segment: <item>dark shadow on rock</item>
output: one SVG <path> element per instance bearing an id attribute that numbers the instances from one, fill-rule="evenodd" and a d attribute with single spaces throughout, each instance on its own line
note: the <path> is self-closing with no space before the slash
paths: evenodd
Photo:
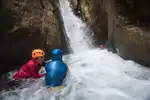
<path id="1" fill-rule="evenodd" d="M 81 8 L 80 4 L 80 0 L 78 0 L 77 6 L 76 7 L 72 7 L 73 11 L 75 16 L 79 17 L 82 21 L 86 21 L 86 19 L 84 13 Z"/>
<path id="2" fill-rule="evenodd" d="M 85 21 L 86 20 L 84 16 L 84 12 L 82 11 L 81 4 L 81 0 L 76 0 L 77 4 L 74 4 L 73 1 L 70 1 L 70 7 L 71 7 L 73 12 L 75 16 L 79 17 L 81 20 Z"/>
<path id="3" fill-rule="evenodd" d="M 92 26 L 92 28 L 97 38 L 99 44 L 106 44 L 106 43 L 108 39 L 108 18 L 107 14 L 104 10 L 103 7 L 103 3 L 100 1 L 98 1 L 94 0 L 93 3 L 95 6 L 93 6 L 93 12 L 94 10 L 93 14 L 94 20 L 93 18 L 94 22 Z"/>
<path id="4" fill-rule="evenodd" d="M 17 14 L 15 12 L 8 9 L 4 9 L 6 10 L 2 10 L 0 13 L 0 35 L 1 35 L 0 39 L 0 43 L 1 45 L 4 41 L 4 38 L 8 33 L 14 26 L 16 23 L 16 22 L 20 21 L 19 15 L 18 17 Z"/>
<path id="5" fill-rule="evenodd" d="M 150 30 L 150 23 L 149 25 L 150 21 L 150 1 L 148 0 L 140 1 L 142 0 L 116 0 L 117 6 L 119 10 L 118 13 L 128 18 L 129 20 L 130 21 L 126 24 L 132 24 L 139 27 L 144 29 L 148 31 Z"/>
<path id="6" fill-rule="evenodd" d="M 150 38 L 148 34 L 149 34 L 150 28 L 150 1 L 148 0 L 140 1 L 142 0 L 117 0 L 117 14 L 119 15 L 118 20 L 118 25 L 116 26 L 116 30 L 117 30 L 113 38 L 115 47 L 117 48 L 117 52 L 120 56 L 126 60 L 132 60 L 138 63 L 147 67 L 149 67 L 150 66 L 150 62 L 149 43 L 150 45 L 149 38 Z M 128 28 L 127 29 L 124 27 L 128 26 Z"/>
<path id="7" fill-rule="evenodd" d="M 14 11 L 12 11 L 9 9 L 4 9 L 2 10 L 1 8 L 0 13 L 0 50 L 1 54 L 0 52 L 1 59 L 0 63 L 1 67 L 0 74 L 3 72 L 5 72 L 7 68 L 11 68 L 12 67 L 8 66 L 9 64 L 9 60 L 5 60 L 10 58 L 8 57 L 10 56 L 4 56 L 5 54 L 8 55 L 10 54 L 7 54 L 7 51 L 11 52 L 10 46 L 11 48 L 12 44 L 8 47 L 10 48 L 7 48 L 8 43 L 9 43 L 6 38 L 7 38 L 9 33 L 12 29 L 18 20 L 19 21 L 20 21 L 20 17 L 18 16 L 17 15 Z M 11 40 L 10 41 L 11 43 Z M 12 53 L 13 55 L 13 52 Z"/>
<path id="8" fill-rule="evenodd" d="M 15 12 L 10 9 L 6 9 L 5 6 L 2 10 L 0 9 L 0 49 L 0 56 L 1 58 L 0 63 L 1 67 L 0 74 L 4 73 L 17 68 L 20 68 L 23 63 L 24 63 L 31 58 L 31 52 L 33 49 L 40 48 L 44 49 L 46 53 L 47 54 L 45 59 L 49 59 L 50 57 L 50 51 L 54 48 L 62 48 L 65 53 L 69 52 L 68 49 L 67 43 L 65 39 L 64 30 L 62 19 L 60 17 L 60 13 L 57 6 L 56 1 L 51 0 L 51 2 L 54 8 L 54 12 L 59 20 L 58 19 L 62 34 L 61 35 L 61 41 L 62 41 L 60 45 L 57 44 L 53 45 L 54 44 L 50 45 L 46 44 L 47 42 L 47 33 L 41 33 L 41 27 L 33 27 L 25 28 L 20 25 L 20 26 L 14 28 L 17 22 L 20 23 L 22 16 L 19 16 L 18 13 Z"/>
<path id="9" fill-rule="evenodd" d="M 13 32 L 9 33 L 5 36 L 5 40 L 3 44 L 1 44 L 0 49 L 0 53 L 1 51 L 0 55 L 1 59 L 0 62 L 1 66 L 6 66 L 1 68 L 0 73 L 6 72 L 12 70 L 17 68 L 15 67 L 11 67 L 14 66 L 18 66 L 22 64 L 27 61 L 27 60 L 31 58 L 31 51 L 36 48 L 41 48 L 42 46 L 43 39 L 44 39 L 42 34 L 41 34 L 39 29 L 34 29 L 36 28 L 31 29 L 26 28 L 22 28 L 18 29 Z"/>
<path id="10" fill-rule="evenodd" d="M 105 45 L 105 46 L 107 49 L 107 50 L 112 52 L 113 53 L 117 53 L 116 49 L 114 45 L 114 41 L 112 40 L 108 40 Z"/>

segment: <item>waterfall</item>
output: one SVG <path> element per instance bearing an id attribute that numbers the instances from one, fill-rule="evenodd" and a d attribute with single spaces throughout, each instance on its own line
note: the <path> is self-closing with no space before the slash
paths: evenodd
<path id="1" fill-rule="evenodd" d="M 60 10 L 63 18 L 66 34 L 69 39 L 70 46 L 74 53 L 64 56 L 64 60 L 67 64 L 69 68 L 71 74 L 69 78 L 67 78 L 67 86 L 59 93 L 54 93 L 50 91 L 45 87 L 44 78 L 36 79 L 37 80 L 29 79 L 23 84 L 19 87 L 18 87 L 13 90 L 7 90 L 0 92 L 0 100 L 150 100 L 150 95 L 149 97 L 150 89 L 150 69 L 144 67 L 132 61 L 126 61 L 121 58 L 117 55 L 107 51 L 107 50 L 94 49 L 90 50 L 95 46 L 92 45 L 93 39 L 92 41 L 92 36 L 89 35 L 91 31 L 87 27 L 80 19 L 73 15 L 71 9 L 67 0 L 60 0 Z M 9 72 L 12 74 L 14 71 Z M 7 75 L 7 77 L 13 75 Z"/>
<path id="2" fill-rule="evenodd" d="M 89 29 L 85 23 L 83 23 L 81 19 L 80 19 L 76 16 L 74 14 L 70 6 L 70 5 L 69 1 L 65 0 L 59 0 L 60 11 L 64 22 L 64 26 L 66 31 L 66 35 L 69 40 L 69 44 L 73 52 L 76 53 L 91 49 L 92 48 L 94 47 L 92 43 L 93 42 L 92 35 L 93 37 L 93 32 Z"/>

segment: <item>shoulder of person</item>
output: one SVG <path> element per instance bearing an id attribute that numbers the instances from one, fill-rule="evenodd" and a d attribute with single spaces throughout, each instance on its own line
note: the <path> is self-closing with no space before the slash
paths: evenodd
<path id="1" fill-rule="evenodd" d="M 27 64 L 32 66 L 33 65 L 37 64 L 37 63 L 34 59 L 30 59 L 27 63 Z"/>

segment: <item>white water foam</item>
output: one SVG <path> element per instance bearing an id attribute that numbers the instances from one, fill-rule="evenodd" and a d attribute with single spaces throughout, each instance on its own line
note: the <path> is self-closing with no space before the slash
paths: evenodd
<path id="1" fill-rule="evenodd" d="M 88 50 L 91 48 L 95 47 L 92 45 L 93 41 L 93 34 L 91 30 L 90 31 L 86 24 L 81 21 L 83 20 L 81 20 L 77 17 L 76 17 L 72 11 L 71 7 L 70 9 L 70 5 L 68 1 L 69 0 L 59 0 L 60 4 L 60 11 L 64 22 L 64 26 L 66 31 L 66 34 L 69 40 L 70 45 L 74 53 L 77 53 L 81 51 Z"/>
<path id="2" fill-rule="evenodd" d="M 38 79 L 40 80 L 30 80 L 20 87 L 12 91 L 6 91 L 1 93 L 1 97 L 6 97 L 1 100 L 149 100 L 150 98 L 149 94 L 150 92 L 150 78 L 146 76 L 150 76 L 150 70 L 139 65 L 131 61 L 125 61 L 115 54 L 113 54 L 104 50 L 94 49 L 96 50 L 85 51 L 87 52 L 81 52 L 77 54 L 65 55 L 64 60 L 69 66 L 71 76 L 69 76 L 69 80 L 67 81 L 68 85 L 61 93 L 52 93 L 45 88 L 44 83 L 44 78 Z"/>

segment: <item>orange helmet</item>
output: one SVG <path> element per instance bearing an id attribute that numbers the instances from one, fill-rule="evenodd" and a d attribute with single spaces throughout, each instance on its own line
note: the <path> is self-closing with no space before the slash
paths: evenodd
<path id="1" fill-rule="evenodd" d="M 45 54 L 46 53 L 42 50 L 40 49 L 36 49 L 32 51 L 32 58 L 34 58 L 43 57 Z"/>

